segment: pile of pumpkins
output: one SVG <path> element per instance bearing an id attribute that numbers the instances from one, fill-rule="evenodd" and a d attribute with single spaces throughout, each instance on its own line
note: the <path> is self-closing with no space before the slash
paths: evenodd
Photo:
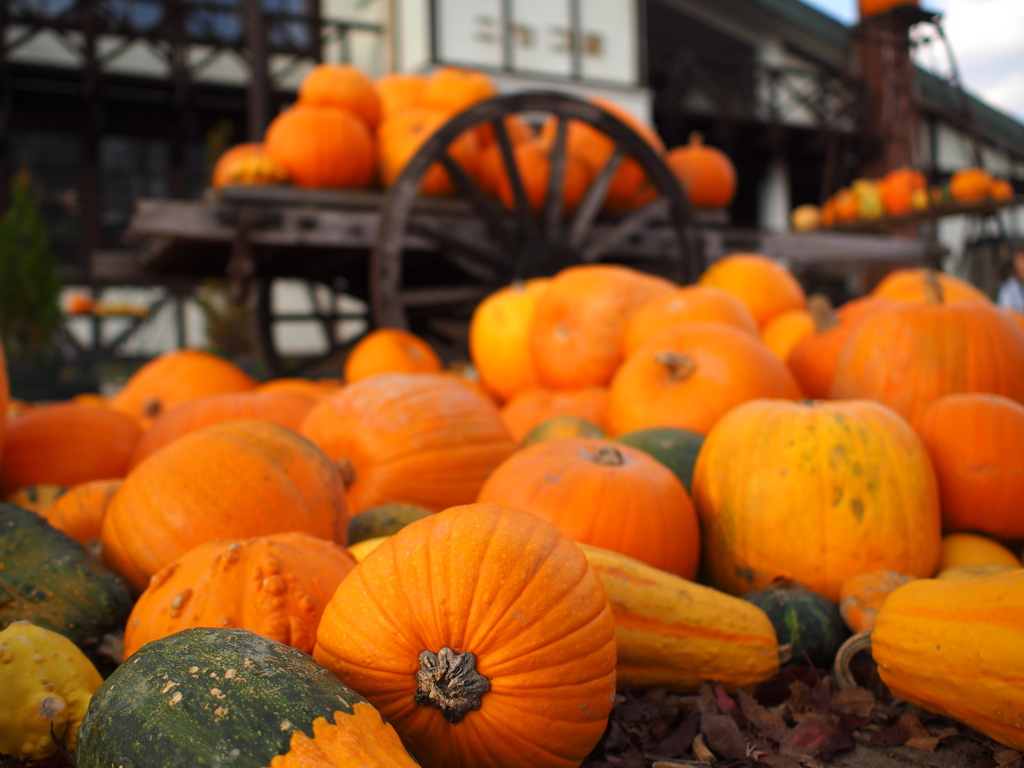
<path id="1" fill-rule="evenodd" d="M 929 188 L 924 174 L 911 168 L 903 167 L 891 171 L 879 179 L 858 179 L 835 193 L 820 207 L 810 204 L 799 205 L 791 211 L 791 228 L 797 232 L 836 227 L 860 221 L 873 221 L 887 217 L 902 217 L 914 212 L 956 203 L 977 203 L 989 200 L 1001 202 L 1014 199 L 1015 189 L 1008 179 L 994 177 L 986 170 L 974 166 L 954 171 L 947 185 Z"/>
<path id="2" fill-rule="evenodd" d="M 871 292 L 835 309 L 766 256 L 735 253 L 712 264 L 694 285 L 683 286 L 618 265 L 582 265 L 495 292 L 478 306 L 470 328 L 471 365 L 446 365 L 423 339 L 398 329 L 377 329 L 352 348 L 339 380 L 254 380 L 230 362 L 195 349 L 168 353 L 142 366 L 116 395 L 48 404 L 10 403 L 0 367 L 0 580 L 0 691 L 0 752 L 34 760 L 71 749 L 80 768 L 230 763 L 241 766 L 576 766 L 598 745 L 618 690 L 694 691 L 711 679 L 732 690 L 770 679 L 784 662 L 828 668 L 849 633 L 866 633 L 882 679 L 898 697 L 963 721 L 1009 747 L 1023 749 L 1024 570 L 1014 550 L 1024 539 L 1024 321 L 955 277 L 913 268 L 892 273 Z"/>
<path id="3" fill-rule="evenodd" d="M 263 142 L 238 144 L 222 154 L 213 171 L 212 187 L 290 183 L 300 187 L 350 189 L 392 186 L 423 143 L 455 115 L 498 94 L 496 86 L 486 72 L 445 66 L 430 74 L 400 73 L 372 79 L 354 66 L 344 64 L 321 64 L 310 71 L 300 86 L 296 103 L 276 116 L 266 130 Z M 667 152 L 658 134 L 616 102 L 598 96 L 590 100 L 626 123 L 663 156 L 685 186 L 695 207 L 720 208 L 731 204 L 736 189 L 736 170 L 725 153 L 704 144 L 701 136 L 694 132 L 689 143 Z M 536 126 L 517 114 L 504 119 L 514 158 L 530 206 L 539 211 L 546 197 L 556 125 L 553 117 Z M 485 192 L 514 208 L 513 191 L 494 130 L 488 124 L 467 130 L 447 147 L 448 153 Z M 615 152 L 614 140 L 583 122 L 569 122 L 562 194 L 565 213 L 574 212 L 593 180 Z M 653 199 L 655 192 L 638 163 L 628 156 L 617 169 L 603 204 L 607 211 L 627 211 Z M 455 195 L 456 185 L 440 162 L 425 173 L 419 192 L 426 195 Z"/>

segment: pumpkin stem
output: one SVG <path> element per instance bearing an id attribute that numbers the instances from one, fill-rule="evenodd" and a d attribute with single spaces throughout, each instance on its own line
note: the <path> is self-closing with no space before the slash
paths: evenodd
<path id="1" fill-rule="evenodd" d="M 828 298 L 824 294 L 814 293 L 808 299 L 808 310 L 812 318 L 816 332 L 820 334 L 838 326 L 840 323 L 838 316 Z"/>
<path id="2" fill-rule="evenodd" d="M 355 468 L 351 461 L 347 457 L 343 457 L 335 463 L 340 472 L 344 487 L 348 489 L 354 484 L 357 478 Z"/>
<path id="3" fill-rule="evenodd" d="M 667 368 L 671 377 L 675 381 L 685 381 L 696 372 L 697 364 L 689 355 L 668 351 L 656 354 L 655 361 Z"/>
<path id="4" fill-rule="evenodd" d="M 937 271 L 933 269 L 928 269 L 925 274 L 924 281 L 924 291 L 926 303 L 931 304 L 940 304 L 944 302 L 944 291 Z"/>
<path id="5" fill-rule="evenodd" d="M 476 658 L 472 652 L 457 653 L 449 647 L 444 647 L 436 654 L 425 650 L 419 655 L 420 669 L 416 674 L 418 688 L 414 695 L 416 703 L 423 706 L 432 706 L 440 710 L 447 721 L 454 724 L 459 723 L 468 711 L 480 709 L 483 694 L 490 690 L 490 681 L 475 670 Z"/>
<path id="6" fill-rule="evenodd" d="M 689 135 L 689 146 L 694 147 L 701 147 L 704 142 L 704 137 L 701 131 L 692 131 Z"/>
<path id="7" fill-rule="evenodd" d="M 154 418 L 161 412 L 162 408 L 161 402 L 155 398 L 146 402 L 143 406 L 142 412 L 144 417 L 149 418 Z"/>
<path id="8" fill-rule="evenodd" d="M 608 445 L 601 445 L 596 449 L 595 456 L 596 463 L 603 466 L 620 466 L 624 464 L 625 460 L 621 453 L 616 447 Z"/>
<path id="9" fill-rule="evenodd" d="M 871 630 L 853 635 L 844 642 L 837 651 L 833 669 L 836 680 L 840 690 L 857 687 L 858 683 L 850 670 L 850 666 L 854 657 L 861 652 L 871 648 Z"/>

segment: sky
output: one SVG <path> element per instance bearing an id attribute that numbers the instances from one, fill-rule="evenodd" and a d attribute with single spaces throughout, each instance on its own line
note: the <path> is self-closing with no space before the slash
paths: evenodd
<path id="1" fill-rule="evenodd" d="M 921 0 L 922 7 L 943 13 L 943 26 L 950 41 L 965 88 L 991 105 L 1024 122 L 1024 0 Z M 857 0 L 802 0 L 848 25 L 857 21 Z M 935 46 L 933 50 L 924 50 L 918 63 L 945 76 L 949 71 L 941 46 Z"/>

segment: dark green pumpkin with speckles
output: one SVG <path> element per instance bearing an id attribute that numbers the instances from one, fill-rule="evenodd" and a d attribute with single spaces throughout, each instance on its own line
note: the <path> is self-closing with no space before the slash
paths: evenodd
<path id="1" fill-rule="evenodd" d="M 275 756 L 288 752 L 292 733 L 297 729 L 313 738 L 313 721 L 322 716 L 334 724 L 336 711 L 351 715 L 353 705 L 364 700 L 304 652 L 242 629 L 191 628 L 146 644 L 122 664 L 94 694 L 78 734 L 77 760 L 79 768 L 164 768 L 168 766 L 232 766 L 236 768 L 268 767 Z"/>
<path id="2" fill-rule="evenodd" d="M 374 538 L 393 535 L 409 524 L 433 514 L 430 510 L 411 504 L 392 503 L 373 507 L 349 517 L 349 526 L 348 545 Z"/>
<path id="3" fill-rule="evenodd" d="M 704 436 L 699 433 L 684 429 L 667 427 L 656 427 L 623 434 L 616 437 L 615 441 L 644 451 L 669 468 L 682 482 L 688 493 L 691 491 L 693 473 L 698 454 L 704 441 Z"/>
<path id="4" fill-rule="evenodd" d="M 99 663 L 95 653 L 105 634 L 122 631 L 131 610 L 132 602 L 128 584 L 87 551 L 83 546 L 52 526 L 41 515 L 12 504 L 0 503 L 0 630 L 17 620 L 24 620 L 67 637 Z"/>
<path id="5" fill-rule="evenodd" d="M 815 668 L 824 669 L 831 668 L 838 649 L 848 636 L 849 632 L 836 605 L 823 596 L 795 583 L 786 583 L 748 593 L 741 598 L 764 610 L 774 627 L 780 648 L 792 643 L 791 661 L 795 665 L 808 667 L 808 659 Z"/>

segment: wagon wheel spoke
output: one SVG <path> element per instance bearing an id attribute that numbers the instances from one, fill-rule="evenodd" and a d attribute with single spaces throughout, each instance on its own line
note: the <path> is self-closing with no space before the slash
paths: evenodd
<path id="1" fill-rule="evenodd" d="M 563 189 L 566 164 L 566 145 L 567 131 L 569 120 L 563 115 L 558 115 L 555 137 L 549 156 L 549 176 L 544 209 L 544 228 L 549 239 L 556 239 L 563 211 Z"/>
<path id="2" fill-rule="evenodd" d="M 569 235 L 569 246 L 576 250 L 581 248 L 596 218 L 605 199 L 613 178 L 625 155 L 625 149 L 620 145 L 616 145 L 615 150 L 604 166 L 592 182 L 583 199 L 572 222 Z"/>
<path id="3" fill-rule="evenodd" d="M 408 288 L 400 291 L 400 297 L 404 305 L 410 309 L 421 309 L 429 307 L 446 307 L 450 305 L 476 303 L 498 288 L 500 284 L 485 284 L 483 285 L 465 285 L 440 287 Z"/>
<path id="4" fill-rule="evenodd" d="M 503 273 L 511 275 L 511 260 L 506 254 L 498 253 L 481 246 L 480 242 L 460 233 L 454 227 L 421 219 L 410 219 L 408 227 L 409 232 L 428 238 L 445 247 L 442 251 L 442 256 L 468 274 L 485 281 L 497 280 Z"/>
<path id="5" fill-rule="evenodd" d="M 504 166 L 510 182 L 515 203 L 515 213 L 518 219 L 522 234 L 527 241 L 533 241 L 539 237 L 538 225 L 526 195 L 524 186 L 514 157 L 514 153 L 510 138 L 503 120 L 499 118 L 491 121 L 500 150 Z"/>
<path id="6" fill-rule="evenodd" d="M 488 197 L 473 178 L 451 156 L 446 148 L 440 155 L 440 161 L 459 190 L 469 201 L 477 214 L 485 224 L 492 238 L 503 245 L 510 253 L 516 252 L 519 247 L 514 234 L 507 225 L 505 211 L 496 201 Z"/>
<path id="7" fill-rule="evenodd" d="M 599 238 L 594 238 L 582 251 L 581 260 L 586 263 L 592 263 L 598 261 L 602 256 L 623 243 L 630 237 L 646 228 L 650 223 L 665 216 L 668 211 L 668 203 L 667 199 L 660 197 L 634 211 L 617 223 L 611 231 L 603 232 Z"/>

